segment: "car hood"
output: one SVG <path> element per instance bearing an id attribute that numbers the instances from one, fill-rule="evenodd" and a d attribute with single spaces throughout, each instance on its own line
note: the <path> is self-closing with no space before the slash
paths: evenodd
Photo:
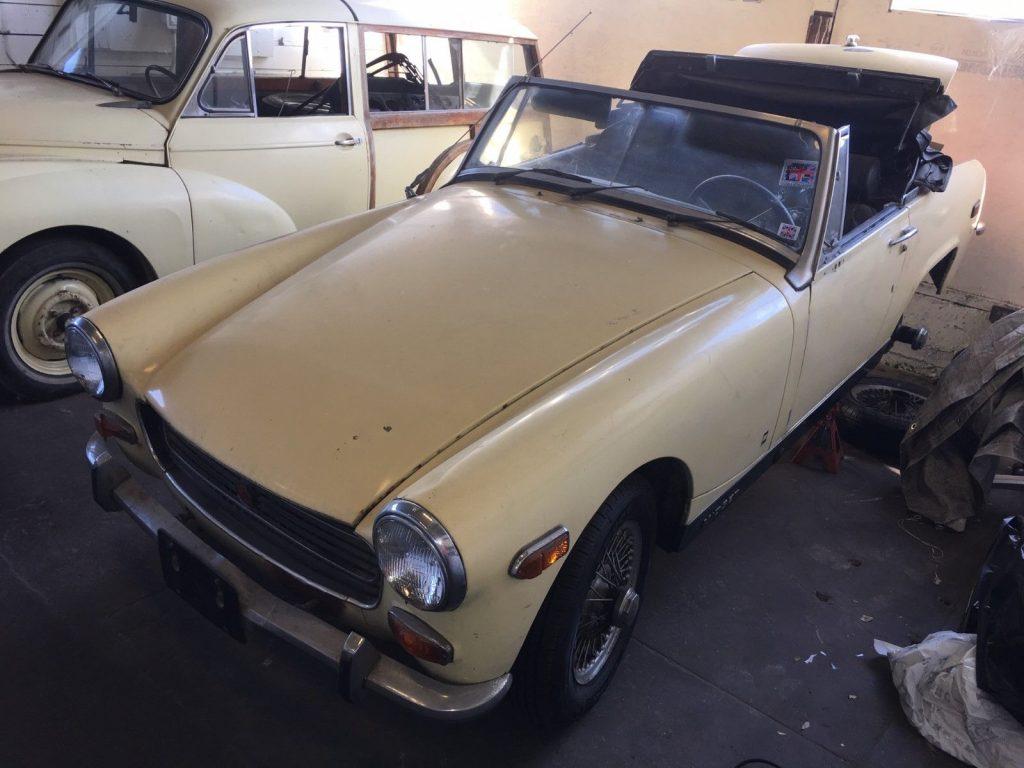
<path id="1" fill-rule="evenodd" d="M 61 79 L 51 75 L 12 71 L 0 73 L 0 146 L 6 155 L 20 147 L 47 148 L 83 148 L 91 150 L 137 150 L 163 153 L 168 131 L 146 110 L 134 108 L 111 108 L 98 105 L 131 100 L 119 98 L 100 88 Z"/>
<path id="2" fill-rule="evenodd" d="M 750 271 L 744 265 L 702 245 L 597 209 L 540 198 L 535 192 L 485 185 L 456 185 L 429 196 L 359 235 L 268 292 L 193 342 L 152 375 L 146 399 L 173 428 L 224 464 L 282 497 L 352 524 L 419 467 L 471 429 L 535 387 L 651 320 Z"/>

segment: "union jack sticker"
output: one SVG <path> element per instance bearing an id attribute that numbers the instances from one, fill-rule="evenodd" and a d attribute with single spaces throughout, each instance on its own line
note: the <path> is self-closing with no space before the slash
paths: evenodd
<path id="1" fill-rule="evenodd" d="M 809 188 L 815 185 L 818 167 L 818 161 L 787 159 L 784 164 L 780 182 L 781 186 Z"/>
<path id="2" fill-rule="evenodd" d="M 797 225 L 784 222 L 780 224 L 777 233 L 779 237 L 788 241 L 796 241 L 799 237 L 801 227 Z"/>

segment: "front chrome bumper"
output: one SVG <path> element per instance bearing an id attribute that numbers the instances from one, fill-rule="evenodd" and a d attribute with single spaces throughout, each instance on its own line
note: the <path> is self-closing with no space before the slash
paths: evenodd
<path id="1" fill-rule="evenodd" d="M 468 719 L 484 713 L 499 703 L 511 686 L 511 674 L 481 683 L 464 685 L 441 682 L 380 653 L 360 634 L 342 630 L 270 593 L 195 534 L 182 520 L 151 497 L 132 477 L 127 468 L 113 457 L 102 437 L 95 433 L 87 444 L 86 455 L 91 468 L 94 499 L 104 509 L 110 511 L 124 510 L 155 538 L 161 530 L 237 592 L 241 615 L 246 625 L 264 630 L 286 641 L 331 667 L 337 676 L 340 691 L 349 701 L 359 701 L 366 691 L 371 691 L 427 716 L 451 721 Z"/>

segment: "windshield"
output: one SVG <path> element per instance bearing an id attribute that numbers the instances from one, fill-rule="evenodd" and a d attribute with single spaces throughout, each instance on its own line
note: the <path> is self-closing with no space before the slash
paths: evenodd
<path id="1" fill-rule="evenodd" d="M 199 58 L 208 37 L 207 26 L 200 17 L 171 7 L 149 2 L 112 2 L 108 0 L 69 0 L 33 55 L 27 68 L 47 70 L 117 92 L 121 91 L 154 102 L 167 101 L 178 93 Z"/>
<path id="2" fill-rule="evenodd" d="M 636 99 L 614 97 L 602 92 L 533 84 L 511 89 L 468 156 L 464 169 L 499 168 L 508 179 L 515 169 L 541 170 L 546 183 L 558 183 L 568 173 L 596 186 L 623 187 L 616 195 L 627 197 L 644 196 L 656 207 L 658 198 L 702 210 L 750 227 L 798 251 L 803 245 L 814 201 L 821 150 L 819 139 L 808 130 L 775 122 Z"/>

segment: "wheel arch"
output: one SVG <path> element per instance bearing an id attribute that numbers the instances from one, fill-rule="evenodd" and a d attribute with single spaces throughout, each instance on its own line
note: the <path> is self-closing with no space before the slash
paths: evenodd
<path id="1" fill-rule="evenodd" d="M 66 238 L 79 239 L 105 247 L 117 255 L 131 270 L 138 280 L 135 288 L 156 279 L 157 273 L 147 258 L 134 244 L 117 234 L 101 228 L 77 225 L 54 227 L 36 232 L 13 243 L 0 254 L 0 267 L 4 266 L 23 248 L 48 239 Z"/>
<path id="2" fill-rule="evenodd" d="M 648 462 L 637 468 L 630 476 L 641 476 L 653 487 L 657 500 L 657 545 L 667 551 L 671 552 L 680 550 L 693 495 L 693 479 L 689 468 L 685 462 L 675 457 L 663 457 Z"/>

